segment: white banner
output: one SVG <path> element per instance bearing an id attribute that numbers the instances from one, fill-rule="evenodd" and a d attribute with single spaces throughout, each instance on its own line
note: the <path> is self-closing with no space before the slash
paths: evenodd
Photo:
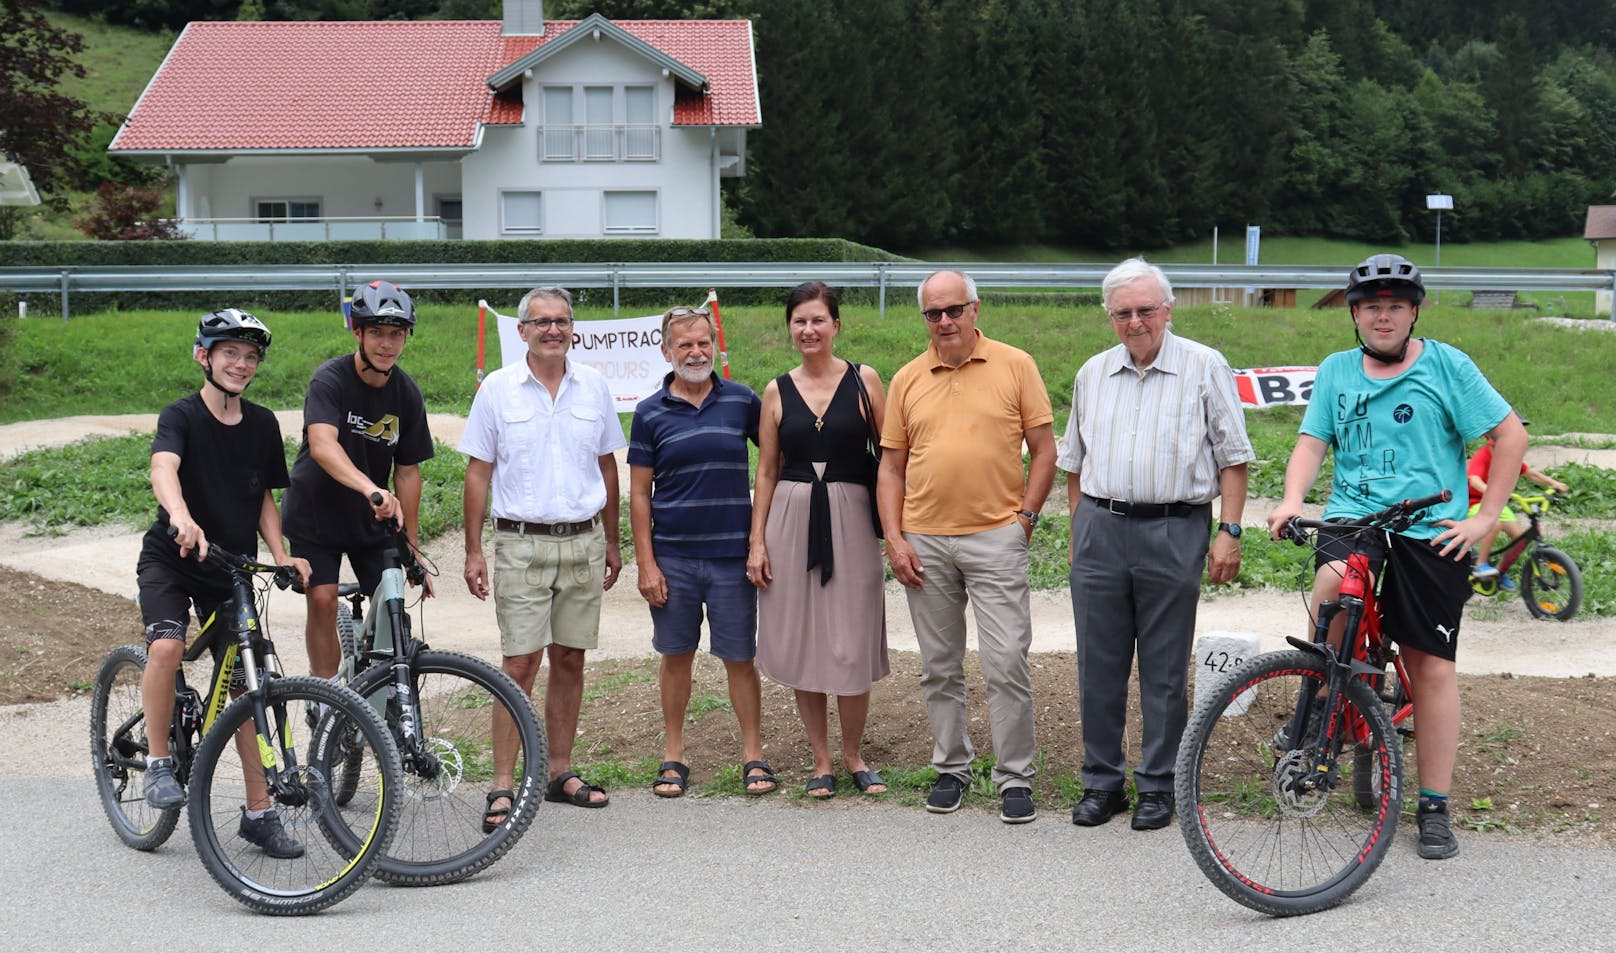
<path id="1" fill-rule="evenodd" d="M 1305 405 L 1309 402 L 1317 371 L 1317 367 L 1280 367 L 1236 370 L 1232 371 L 1241 403 L 1246 409 L 1286 405 Z"/>
<path id="2" fill-rule="evenodd" d="M 574 322 L 573 345 L 567 357 L 599 370 L 608 382 L 619 413 L 631 413 L 638 402 L 656 391 L 670 367 L 660 351 L 662 315 L 658 314 L 646 317 Z M 496 319 L 502 366 L 523 361 L 528 348 L 518 334 L 516 318 L 498 313 L 484 302 L 478 304 Z"/>

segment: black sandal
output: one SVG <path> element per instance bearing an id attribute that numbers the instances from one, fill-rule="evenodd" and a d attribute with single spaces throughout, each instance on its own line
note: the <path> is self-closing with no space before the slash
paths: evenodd
<path id="1" fill-rule="evenodd" d="M 492 833 L 508 820 L 511 812 L 515 805 L 515 795 L 513 790 L 496 790 L 486 794 L 486 803 L 488 808 L 485 812 L 482 822 L 483 833 L 487 834 Z M 509 806 L 498 809 L 493 808 L 494 802 L 504 798 L 510 802 Z"/>
<path id="2" fill-rule="evenodd" d="M 869 787 L 879 785 L 886 789 L 887 783 L 873 770 L 864 770 L 850 773 L 856 787 L 861 794 L 870 794 Z M 875 794 L 886 793 L 882 791 Z"/>
<path id="3" fill-rule="evenodd" d="M 604 808 L 609 802 L 609 797 L 604 797 L 597 801 L 592 799 L 593 792 L 606 793 L 604 788 L 584 781 L 576 771 L 567 771 L 550 782 L 545 795 L 545 800 L 550 802 L 569 803 L 575 806 L 587 808 Z M 565 783 L 572 779 L 578 779 L 582 783 L 571 795 L 565 794 Z"/>
<path id="4" fill-rule="evenodd" d="M 664 798 L 676 798 L 682 796 L 687 788 L 690 769 L 687 764 L 677 761 L 664 761 L 658 767 L 658 777 L 654 779 L 651 786 L 654 794 Z M 676 776 L 666 776 L 667 771 L 674 771 Z"/>
<path id="5" fill-rule="evenodd" d="M 778 789 L 778 780 L 770 763 L 762 760 L 755 760 L 744 763 L 742 781 L 743 791 L 749 796 L 762 796 L 772 793 Z M 761 790 L 753 790 L 750 785 L 766 781 L 771 786 Z M 763 772 L 758 774 L 751 774 L 755 769 Z"/>

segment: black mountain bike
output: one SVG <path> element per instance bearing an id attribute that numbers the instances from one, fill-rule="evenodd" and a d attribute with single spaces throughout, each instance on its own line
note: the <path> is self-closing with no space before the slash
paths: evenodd
<path id="1" fill-rule="evenodd" d="M 415 635 L 405 604 L 406 579 L 419 585 L 430 570 L 403 532 L 396 530 L 368 614 L 358 584 L 339 585 L 338 634 L 342 655 L 338 676 L 381 713 L 400 755 L 405 785 L 400 828 L 376 872 L 381 879 L 405 885 L 443 884 L 461 880 L 489 866 L 510 850 L 529 827 L 544 796 L 547 779 L 547 748 L 544 727 L 527 695 L 507 674 L 483 660 L 461 653 L 432 650 Z M 364 782 L 371 763 L 349 754 L 329 768 L 337 780 L 339 803 Z M 484 824 L 485 812 L 501 797 L 510 798 L 510 809 L 497 825 Z"/>
<path id="2" fill-rule="evenodd" d="M 1286 534 L 1301 544 L 1321 526 L 1356 531 L 1338 598 L 1321 605 L 1311 642 L 1287 637 L 1294 650 L 1261 654 L 1240 664 L 1217 689 L 1200 694 L 1183 736 L 1176 766 L 1175 790 L 1182 834 L 1199 867 L 1222 892 L 1247 907 L 1276 916 L 1302 915 L 1336 906 L 1370 878 L 1391 843 L 1401 813 L 1404 770 L 1401 730 L 1415 710 L 1401 659 L 1381 631 L 1376 584 L 1369 571 L 1369 541 L 1410 527 L 1423 510 L 1452 498 L 1446 491 L 1431 497 L 1407 501 L 1351 522 L 1291 519 Z M 1345 612 L 1345 647 L 1332 647 L 1327 638 L 1332 619 Z"/>
<path id="3" fill-rule="evenodd" d="M 205 562 L 230 574 L 234 594 L 207 620 L 183 660 L 193 662 L 222 642 L 205 697 L 186 683 L 183 664 L 176 675 L 174 716 L 167 729 L 177 777 L 187 787 L 191 829 L 197 852 L 210 874 L 228 894 L 257 912 L 303 915 L 333 905 L 361 886 L 383 857 L 398 822 L 403 785 L 396 747 L 381 720 L 354 691 L 323 679 L 282 677 L 275 649 L 263 627 L 260 601 L 267 596 L 269 574 L 283 588 L 291 582 L 294 571 L 227 552 L 211 545 Z M 141 791 L 149 745 L 140 688 L 148 656 L 143 645 L 124 645 L 108 654 L 95 681 L 90 722 L 92 767 L 103 807 L 118 837 L 135 849 L 152 850 L 164 843 L 176 827 L 181 808 L 153 809 Z M 245 810 L 273 808 L 288 835 L 303 845 L 300 857 L 275 859 L 240 837 Z M 339 812 L 330 775 L 318 759 L 302 755 L 331 750 L 340 741 L 365 774 L 350 794 L 350 809 Z"/>

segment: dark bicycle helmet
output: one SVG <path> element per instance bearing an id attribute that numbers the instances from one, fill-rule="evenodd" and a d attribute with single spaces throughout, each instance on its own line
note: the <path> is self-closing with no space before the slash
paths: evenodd
<path id="1" fill-rule="evenodd" d="M 1356 265 L 1349 274 L 1345 300 L 1350 306 L 1370 297 L 1393 297 L 1411 299 L 1415 307 L 1423 302 L 1425 291 L 1421 274 L 1417 266 L 1402 256 L 1391 254 L 1377 254 Z"/>
<path id="2" fill-rule="evenodd" d="M 257 346 L 261 357 L 266 353 L 272 338 L 270 330 L 254 315 L 236 308 L 224 308 L 201 317 L 195 339 L 195 346 L 210 350 L 217 343 L 228 340 L 246 342 Z"/>
<path id="3" fill-rule="evenodd" d="M 413 334 L 416 322 L 415 309 L 409 295 L 392 283 L 385 281 L 374 281 L 356 290 L 351 303 L 350 312 L 351 328 L 358 330 L 368 325 L 396 326 L 406 328 Z"/>

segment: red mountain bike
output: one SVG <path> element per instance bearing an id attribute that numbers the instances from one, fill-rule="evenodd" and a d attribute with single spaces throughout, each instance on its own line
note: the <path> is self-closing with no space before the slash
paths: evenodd
<path id="1" fill-rule="evenodd" d="M 1286 533 L 1300 544 L 1316 545 L 1319 527 L 1351 531 L 1352 548 L 1338 598 L 1321 605 L 1311 642 L 1288 637 L 1293 650 L 1260 655 L 1244 662 L 1214 689 L 1200 694 L 1180 745 L 1175 784 L 1182 833 L 1198 865 L 1219 889 L 1242 905 L 1277 917 L 1309 913 L 1335 906 L 1366 882 L 1381 861 L 1395 833 L 1402 805 L 1404 764 L 1400 732 L 1409 733 L 1414 704 L 1401 658 L 1382 632 L 1369 554 L 1374 538 L 1409 528 L 1424 509 L 1452 498 L 1447 493 L 1404 502 L 1357 520 L 1337 522 L 1293 518 Z M 1331 645 L 1327 637 L 1331 622 L 1342 612 L 1351 637 L 1342 649 Z"/>

